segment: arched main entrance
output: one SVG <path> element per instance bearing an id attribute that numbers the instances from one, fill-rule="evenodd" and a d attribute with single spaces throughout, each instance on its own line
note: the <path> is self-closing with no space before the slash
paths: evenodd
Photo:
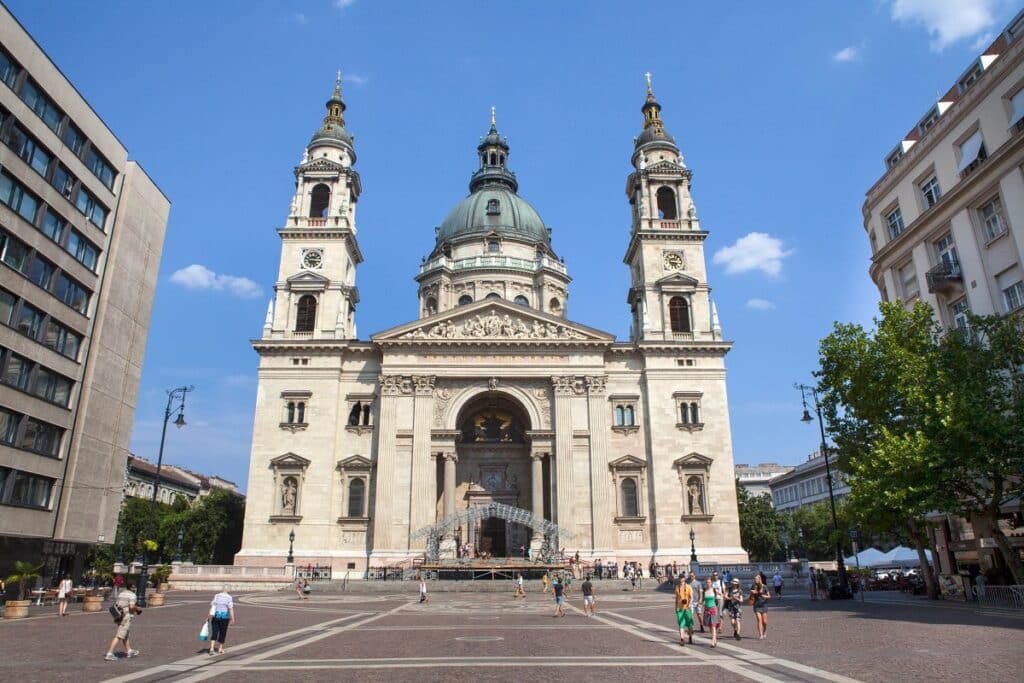
<path id="1" fill-rule="evenodd" d="M 534 506 L 530 447 L 525 434 L 531 427 L 528 415 L 519 402 L 501 391 L 491 391 L 479 395 L 464 405 L 458 414 L 457 425 L 461 438 L 456 446 L 457 462 L 455 466 L 453 499 L 450 510 L 438 505 L 437 519 L 466 511 L 485 510 L 496 504 L 512 509 L 535 510 L 549 509 Z M 533 534 L 530 527 L 514 516 L 481 516 L 474 513 L 463 517 L 459 524 L 446 532 L 452 540 L 456 557 L 504 557 L 523 554 L 530 545 Z M 442 464 L 438 467 L 439 482 L 444 482 L 445 473 Z"/>

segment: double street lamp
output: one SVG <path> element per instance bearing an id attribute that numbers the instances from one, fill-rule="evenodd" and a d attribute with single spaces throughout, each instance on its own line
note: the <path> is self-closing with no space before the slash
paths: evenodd
<path id="1" fill-rule="evenodd" d="M 156 518 L 156 508 L 163 454 L 168 423 L 172 412 L 177 412 L 177 416 L 174 422 L 175 426 L 180 428 L 185 426 L 184 411 L 186 393 L 194 390 L 193 386 L 189 385 L 176 388 L 167 392 L 168 399 L 164 417 L 162 431 L 150 508 L 150 513 L 146 539 L 144 539 L 142 564 L 136 589 L 137 603 L 139 607 L 147 607 L 146 591 L 148 582 L 149 564 L 149 551 L 148 542 L 152 540 L 154 534 Z"/>
<path id="2" fill-rule="evenodd" d="M 840 598 L 852 598 L 842 550 L 842 542 L 839 532 L 828 449 L 826 442 L 821 406 L 816 388 L 801 384 L 794 385 L 801 391 L 803 406 L 802 422 L 809 423 L 814 421 L 808 410 L 807 399 L 809 394 L 815 407 L 820 434 L 820 450 L 825 462 L 826 474 L 831 512 L 836 541 L 836 557 L 838 572 Z"/>

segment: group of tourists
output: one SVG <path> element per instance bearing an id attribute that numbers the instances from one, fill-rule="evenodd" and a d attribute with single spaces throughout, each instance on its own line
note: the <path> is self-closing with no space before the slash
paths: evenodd
<path id="1" fill-rule="evenodd" d="M 722 579 L 716 570 L 701 583 L 692 570 L 687 577 L 680 576 L 675 583 L 675 607 L 681 647 L 693 643 L 693 633 L 697 625 L 702 633 L 707 628 L 711 634 L 711 648 L 717 647 L 720 632 L 723 627 L 723 619 L 728 618 L 732 628 L 732 635 L 735 640 L 741 640 L 742 605 L 747 602 L 753 609 L 760 640 L 767 638 L 767 602 L 772 598 L 764 574 L 755 575 L 749 590 L 745 595 L 739 578 Z M 775 574 L 780 580 L 777 594 L 781 597 L 781 575 Z"/>

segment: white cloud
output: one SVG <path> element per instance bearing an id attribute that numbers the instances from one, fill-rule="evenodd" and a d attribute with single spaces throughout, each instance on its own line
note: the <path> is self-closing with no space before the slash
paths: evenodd
<path id="1" fill-rule="evenodd" d="M 782 240 L 761 232 L 751 232 L 739 239 L 732 245 L 721 248 L 713 255 L 713 263 L 724 264 L 728 275 L 758 270 L 772 277 L 778 276 L 781 272 L 784 259 L 792 254 L 792 250 L 784 250 Z"/>
<path id="2" fill-rule="evenodd" d="M 940 52 L 949 46 L 961 40 L 974 37 L 991 29 L 995 23 L 998 10 L 1005 4 L 1005 0 L 894 0 L 891 9 L 892 20 L 923 26 L 932 37 L 930 46 L 933 51 Z"/>
<path id="3" fill-rule="evenodd" d="M 353 4 L 354 4 L 355 0 L 334 0 L 334 5 L 337 9 L 341 10 L 345 9 Z"/>
<path id="4" fill-rule="evenodd" d="M 751 298 L 746 303 L 746 307 L 757 310 L 770 310 L 775 308 L 775 304 L 768 300 L 760 298 Z"/>
<path id="5" fill-rule="evenodd" d="M 193 264 L 176 271 L 170 276 L 170 281 L 190 289 L 199 290 L 225 291 L 235 296 L 243 298 L 254 298 L 262 296 L 262 289 L 255 281 L 243 277 L 219 274 L 199 264 Z"/>
<path id="6" fill-rule="evenodd" d="M 843 63 L 857 61 L 860 56 L 860 52 L 859 48 L 852 46 L 848 46 L 833 54 L 832 59 L 835 62 Z"/>
<path id="7" fill-rule="evenodd" d="M 343 79 L 346 83 L 350 83 L 354 85 L 359 86 L 366 84 L 369 78 L 358 74 L 351 73 L 347 73 L 343 75 Z"/>

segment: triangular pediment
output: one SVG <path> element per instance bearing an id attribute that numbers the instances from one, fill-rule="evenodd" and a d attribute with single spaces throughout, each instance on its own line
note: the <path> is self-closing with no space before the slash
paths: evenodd
<path id="1" fill-rule="evenodd" d="M 270 460 L 271 466 L 275 468 L 298 468 L 305 469 L 312 462 L 309 460 L 292 452 L 288 452 Z"/>
<path id="2" fill-rule="evenodd" d="M 651 173 L 663 173 L 667 172 L 672 173 L 678 173 L 685 170 L 685 167 L 668 160 L 663 160 L 647 166 L 646 170 Z"/>
<path id="3" fill-rule="evenodd" d="M 363 471 L 371 469 L 372 465 L 371 461 L 366 457 L 358 455 L 354 455 L 338 461 L 336 468 L 340 470 L 355 471 Z"/>
<path id="4" fill-rule="evenodd" d="M 331 160 L 325 157 L 320 157 L 311 160 L 299 166 L 300 171 L 306 173 L 320 173 L 324 172 L 333 173 L 339 173 L 345 169 L 340 163 Z"/>
<path id="5" fill-rule="evenodd" d="M 286 281 L 290 290 L 295 291 L 322 291 L 326 289 L 330 282 L 329 278 L 311 271 L 302 271 L 287 278 Z"/>
<path id="6" fill-rule="evenodd" d="M 645 461 L 631 455 L 626 455 L 615 460 L 609 463 L 609 467 L 613 470 L 638 469 L 646 468 L 647 464 Z"/>
<path id="7" fill-rule="evenodd" d="M 713 458 L 694 452 L 688 454 L 677 459 L 673 462 L 673 466 L 678 469 L 709 469 L 713 462 Z"/>
<path id="8" fill-rule="evenodd" d="M 681 272 L 676 272 L 656 280 L 655 284 L 662 287 L 670 286 L 685 287 L 690 288 L 698 286 L 700 283 L 698 279 Z"/>
<path id="9" fill-rule="evenodd" d="M 373 342 L 443 341 L 460 342 L 472 341 L 487 342 L 534 342 L 561 343 L 614 342 L 615 336 L 611 334 L 503 300 L 487 300 L 463 306 L 383 331 L 370 337 Z"/>

